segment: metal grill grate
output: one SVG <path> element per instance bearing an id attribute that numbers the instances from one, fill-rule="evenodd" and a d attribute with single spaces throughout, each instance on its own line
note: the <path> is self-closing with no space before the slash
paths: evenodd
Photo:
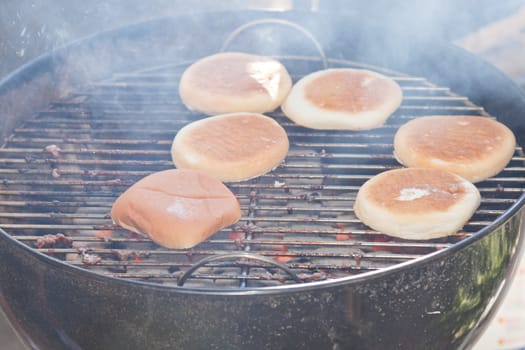
<path id="1" fill-rule="evenodd" d="M 53 257 L 96 272 L 122 278 L 175 285 L 188 277 L 185 285 L 211 288 L 266 286 L 336 278 L 384 268 L 445 248 L 476 232 L 496 219 L 522 195 L 525 185 L 524 152 L 519 148 L 507 168 L 497 176 L 477 185 L 482 195 L 482 205 L 462 231 L 445 239 L 430 241 L 404 241 L 392 239 L 361 224 L 352 209 L 357 190 L 370 177 L 385 170 L 399 167 L 392 154 L 393 135 L 398 127 L 413 117 L 431 114 L 462 114 L 488 116 L 483 109 L 444 87 L 435 86 L 424 79 L 344 60 L 327 60 L 329 67 L 369 68 L 392 77 L 402 86 L 404 97 L 402 105 L 382 128 L 362 132 L 309 130 L 293 124 L 278 111 L 271 114 L 285 127 L 290 139 L 290 151 L 284 163 L 272 172 L 250 181 L 227 184 L 239 199 L 244 216 L 238 224 L 217 233 L 207 241 L 189 250 L 169 250 L 158 246 L 149 240 L 113 226 L 108 214 L 116 197 L 139 179 L 155 171 L 171 168 L 170 148 L 172 139 L 180 127 L 204 116 L 188 112 L 178 99 L 177 82 L 187 64 L 154 68 L 138 72 L 114 75 L 110 80 L 93 83 L 52 104 L 15 130 L 0 152 L 0 216 L 3 229 L 19 240 Z M 294 80 L 314 70 L 322 69 L 324 63 L 315 57 L 277 57 L 289 68 Z M 251 253 L 266 259 L 256 260 L 241 254 L 224 260 L 212 260 L 189 275 L 183 273 L 203 259 L 237 252 Z"/>

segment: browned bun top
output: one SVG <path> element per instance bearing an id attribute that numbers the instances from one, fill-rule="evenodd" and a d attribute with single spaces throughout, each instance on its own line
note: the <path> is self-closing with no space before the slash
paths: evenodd
<path id="1" fill-rule="evenodd" d="M 172 158 L 176 167 L 201 170 L 223 181 L 238 181 L 248 179 L 265 173 L 276 167 L 286 156 L 289 146 L 288 138 L 285 130 L 273 119 L 260 114 L 252 113 L 232 113 L 206 118 L 189 124 L 182 128 L 175 137 L 172 146 Z"/>
<path id="2" fill-rule="evenodd" d="M 497 150 L 504 140 L 509 135 L 502 124 L 488 118 L 483 118 L 472 116 L 467 116 L 445 117 L 436 116 L 434 117 L 424 117 L 413 119 L 407 127 L 408 131 L 404 136 L 412 140 L 414 151 L 424 153 L 429 156 L 452 162 L 482 159 L 487 155 Z"/>
<path id="3" fill-rule="evenodd" d="M 363 70 L 333 69 L 315 77 L 305 86 L 305 98 L 318 107 L 323 109 L 339 111 L 345 111 L 353 113 L 364 111 L 375 110 L 384 104 L 385 97 L 397 93 L 399 88 L 393 81 L 380 76 L 369 71 Z"/>
<path id="4" fill-rule="evenodd" d="M 470 186 L 466 187 L 465 180 L 453 174 L 448 172 L 425 168 L 413 168 L 411 169 L 401 169 L 394 171 L 385 172 L 376 176 L 373 181 L 367 189 L 367 199 L 378 204 L 394 213 L 403 213 L 418 214 L 437 211 L 445 211 L 462 201 L 466 195 L 470 193 Z"/>
<path id="5" fill-rule="evenodd" d="M 241 213 L 238 201 L 228 188 L 217 179 L 197 171 L 173 169 L 154 173 L 140 180 L 125 191 L 115 202 L 111 211 L 111 216 L 115 223 L 134 232 L 146 234 L 155 242 L 168 248 L 189 248 L 201 242 L 220 229 L 236 222 L 240 219 Z"/>
<path id="6" fill-rule="evenodd" d="M 333 68 L 314 72 L 301 78 L 292 88 L 281 108 L 285 115 L 297 124 L 314 129 L 357 130 L 364 130 L 381 126 L 401 104 L 403 98 L 402 89 L 393 79 L 373 71 L 347 68 Z"/>
<path id="7" fill-rule="evenodd" d="M 480 204 L 480 193 L 474 185 L 456 174 L 433 168 L 402 168 L 383 172 L 373 177 L 363 184 L 359 190 L 354 205 L 354 210 L 357 217 L 365 224 L 376 230 L 389 235 L 405 239 L 432 239 L 454 234 L 468 221 Z"/>
<path id="8" fill-rule="evenodd" d="M 515 138 L 512 132 L 503 124 L 493 119 L 475 116 L 427 116 L 414 119 L 399 128 L 394 139 L 394 151 L 396 157 L 403 165 L 417 167 L 434 167 L 453 172 L 471 181 L 476 182 L 483 180 L 500 172 L 510 160 L 515 150 Z"/>
<path id="9" fill-rule="evenodd" d="M 271 79 L 279 78 L 269 74 L 275 73 L 278 69 L 279 63 L 272 59 L 265 57 L 240 53 L 236 54 L 227 53 L 214 55 L 212 59 L 199 61 L 193 74 L 194 84 L 195 88 L 208 90 L 213 93 L 224 94 L 228 93 L 237 94 L 265 93 L 269 91 L 274 83 Z M 265 71 L 271 72 L 267 75 Z"/>
<path id="10" fill-rule="evenodd" d="M 188 67 L 182 75 L 179 86 L 179 94 L 184 104 L 190 109 L 202 112 L 211 115 L 216 114 L 240 112 L 254 112 L 261 113 L 274 110 L 281 104 L 292 86 L 292 81 L 285 67 L 278 61 L 273 58 L 251 54 L 235 52 L 224 52 L 202 58 Z"/>

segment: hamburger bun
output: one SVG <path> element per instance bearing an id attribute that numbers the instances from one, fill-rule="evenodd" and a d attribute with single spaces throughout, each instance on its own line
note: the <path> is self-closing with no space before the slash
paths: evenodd
<path id="1" fill-rule="evenodd" d="M 190 248 L 205 240 L 215 232 L 238 221 L 241 216 L 240 206 L 235 196 L 225 185 L 215 178 L 194 170 L 184 170 L 172 169 L 151 174 L 140 180 L 125 191 L 115 202 L 111 211 L 111 217 L 116 224 L 131 231 L 147 235 L 155 242 L 165 247 L 179 249 Z"/>
<path id="2" fill-rule="evenodd" d="M 330 69 L 315 72 L 304 77 L 295 84 L 281 107 L 287 117 L 299 125 L 314 129 L 365 130 L 381 126 L 400 105 L 403 97 L 401 88 L 394 80 L 373 71 L 344 68 Z"/>
<path id="3" fill-rule="evenodd" d="M 272 111 L 282 104 L 292 85 L 292 81 L 286 69 L 280 62 L 268 57 L 236 52 L 225 52 L 202 58 L 187 68 L 182 75 L 179 86 L 179 92 L 182 102 L 190 109 L 210 115 L 238 112 L 251 112 L 262 113 Z"/>
<path id="4" fill-rule="evenodd" d="M 193 122 L 180 129 L 173 140 L 171 152 L 173 162 L 177 168 L 200 170 L 223 181 L 239 181 L 249 179 L 263 174 L 277 167 L 286 157 L 289 147 L 288 137 L 284 129 L 273 119 L 261 114 L 251 113 L 234 113 L 210 117 Z"/>
<path id="5" fill-rule="evenodd" d="M 427 240 L 446 236 L 456 233 L 468 221 L 480 204 L 480 193 L 474 185 L 461 177 L 452 173 L 437 169 L 427 168 L 405 168 L 382 172 L 367 181 L 358 192 L 354 206 L 355 214 L 363 223 L 376 230 L 391 236 L 406 239 Z"/>
<path id="6" fill-rule="evenodd" d="M 427 116 L 411 120 L 399 128 L 394 138 L 394 155 L 399 162 L 408 167 L 431 167 L 453 172 L 474 183 L 482 181 L 499 173 L 510 161 L 515 151 L 516 141 L 513 132 L 500 122 L 489 118 L 473 116 Z"/>

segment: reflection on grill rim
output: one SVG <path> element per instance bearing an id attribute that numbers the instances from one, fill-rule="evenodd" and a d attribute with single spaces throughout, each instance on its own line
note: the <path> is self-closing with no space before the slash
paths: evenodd
<path id="1" fill-rule="evenodd" d="M 108 80 L 89 84 L 50 106 L 17 128 L 0 151 L 0 173 L 3 179 L 0 189 L 1 226 L 16 239 L 32 247 L 41 236 L 64 233 L 73 240 L 70 247 L 41 247 L 36 250 L 74 265 L 115 277 L 175 285 L 184 272 L 201 258 L 238 251 L 248 252 L 274 259 L 290 268 L 305 281 L 332 279 L 376 270 L 414 259 L 451 246 L 488 225 L 504 213 L 524 193 L 525 171 L 523 150 L 517 148 L 513 160 L 502 173 L 477 185 L 482 195 L 482 205 L 461 232 L 444 239 L 429 241 L 403 241 L 389 238 L 363 225 L 355 218 L 352 208 L 356 193 L 362 183 L 378 172 L 399 167 L 392 154 L 392 138 L 398 126 L 415 117 L 427 114 L 463 114 L 488 116 L 484 109 L 451 92 L 449 88 L 436 86 L 420 77 L 412 77 L 375 67 L 365 66 L 397 79 L 405 95 L 401 106 L 383 127 L 363 132 L 305 130 L 288 121 L 279 110 L 270 114 L 287 129 L 291 145 L 287 160 L 272 172 L 251 181 L 227 184 L 237 197 L 245 214 L 240 223 L 217 233 L 205 242 L 190 250 L 170 250 L 157 246 L 145 237 L 130 234 L 112 224 L 108 214 L 114 199 L 135 181 L 152 172 L 172 167 L 169 150 L 172 139 L 178 129 L 190 121 L 203 116 L 187 111 L 177 98 L 177 78 L 186 65 L 179 65 L 126 74 L 119 74 Z M 235 260 L 223 263 L 212 263 L 195 272 L 185 285 L 215 288 L 270 286 L 295 282 L 276 268 Z M 328 59 L 332 66 L 364 67 L 356 62 Z M 51 143 L 60 146 L 59 154 L 51 154 L 42 150 Z M 286 60 L 317 60 L 310 57 L 287 57 Z M 305 72 L 291 72 L 296 81 Z M 111 230 L 112 236 L 98 235 Z"/>

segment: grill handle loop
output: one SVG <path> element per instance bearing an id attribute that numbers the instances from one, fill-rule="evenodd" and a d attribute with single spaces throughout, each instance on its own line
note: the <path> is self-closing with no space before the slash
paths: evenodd
<path id="1" fill-rule="evenodd" d="M 285 265 L 277 262 L 267 257 L 246 252 L 239 252 L 237 253 L 233 253 L 216 255 L 204 258 L 200 260 L 185 272 L 179 279 L 177 283 L 178 286 L 183 286 L 187 279 L 199 268 L 204 266 L 208 263 L 223 260 L 237 259 L 241 258 L 259 261 L 264 262 L 268 264 L 279 268 L 285 271 L 295 282 L 300 283 L 305 282 L 299 278 L 292 270 Z"/>
<path id="2" fill-rule="evenodd" d="M 244 31 L 248 29 L 259 25 L 270 24 L 274 24 L 286 26 L 294 29 L 302 33 L 305 37 L 311 41 L 320 55 L 323 66 L 326 70 L 328 67 L 328 62 L 324 50 L 319 42 L 312 33 L 307 30 L 302 26 L 296 23 L 287 20 L 271 18 L 266 18 L 250 21 L 238 27 L 228 35 L 228 36 L 224 41 L 222 46 L 220 50 L 222 52 L 226 51 L 235 38 Z"/>

